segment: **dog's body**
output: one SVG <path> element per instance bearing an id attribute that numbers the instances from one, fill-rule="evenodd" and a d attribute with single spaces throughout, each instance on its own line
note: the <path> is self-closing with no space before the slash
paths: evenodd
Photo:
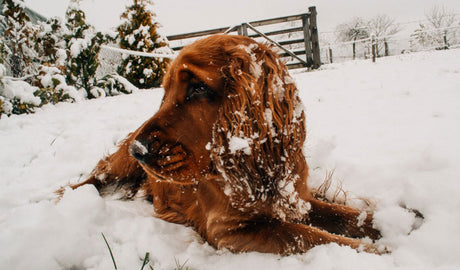
<path id="1" fill-rule="evenodd" d="M 317 245 L 333 242 L 371 252 L 377 252 L 373 246 L 355 238 L 368 236 L 375 240 L 380 233 L 372 227 L 372 216 L 346 206 L 331 204 L 315 199 L 307 186 L 308 168 L 302 150 L 305 138 L 304 114 L 296 87 L 286 68 L 271 49 L 246 37 L 223 35 L 216 35 L 196 42 L 184 48 L 171 65 L 163 83 L 165 93 L 160 110 L 121 144 L 118 151 L 100 161 L 88 179 L 74 188 L 86 184 L 94 184 L 102 194 L 108 192 L 108 186 L 122 187 L 129 191 L 126 196 L 131 197 L 140 190 L 152 199 L 156 216 L 167 221 L 193 226 L 202 237 L 217 249 L 225 248 L 235 252 L 255 251 L 282 254 L 302 253 Z"/>

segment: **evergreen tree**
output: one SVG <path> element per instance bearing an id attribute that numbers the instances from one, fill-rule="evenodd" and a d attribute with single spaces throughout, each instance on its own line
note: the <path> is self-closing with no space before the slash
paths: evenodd
<path id="1" fill-rule="evenodd" d="M 6 74 L 6 69 L 4 65 L 4 61 L 6 53 L 5 44 L 3 38 L 3 36 L 0 36 L 0 117 L 1 119 L 1 115 L 5 112 L 9 112 L 11 109 L 8 107 L 4 97 L 1 94 L 4 86 L 3 82 L 3 78 Z"/>
<path id="2" fill-rule="evenodd" d="M 4 39 L 2 35 L 0 35 L 0 63 L 3 67 L 4 68 L 0 69 L 0 75 L 3 76 L 6 74 L 6 70 L 4 66 L 3 66 L 4 64 L 9 51 L 9 49 L 5 43 Z"/>
<path id="3" fill-rule="evenodd" d="M 42 99 L 42 105 L 50 103 L 55 104 L 62 101 L 71 101 L 80 100 L 81 96 L 73 86 L 67 85 L 65 77 L 67 62 L 66 43 L 64 39 L 67 30 L 59 18 L 55 17 L 56 18 L 51 18 L 44 22 L 39 23 L 40 27 L 40 31 L 37 36 L 37 40 L 39 45 L 37 50 L 39 54 L 39 60 L 41 64 L 36 75 L 32 81 L 33 85 L 40 88 L 34 94 Z"/>
<path id="4" fill-rule="evenodd" d="M 96 83 L 95 75 L 99 64 L 98 57 L 101 46 L 104 42 L 104 37 L 101 32 L 96 32 L 93 26 L 89 25 L 86 21 L 85 13 L 81 9 L 79 4 L 82 0 L 71 0 L 66 13 L 66 25 L 69 31 L 69 32 L 66 36 L 66 43 L 68 56 L 67 73 L 67 82 L 79 89 L 85 89 L 88 98 L 94 98 L 100 96 L 93 91 L 92 91 Z"/>
<path id="5" fill-rule="evenodd" d="M 159 24 L 156 20 L 156 15 L 148 8 L 153 6 L 152 0 L 134 0 L 133 5 L 127 7 L 126 11 L 121 15 L 122 23 L 118 28 L 121 48 L 130 50 L 146 52 L 170 52 L 166 39 L 158 33 Z M 168 63 L 168 59 L 144 57 L 129 55 L 123 61 L 118 71 L 121 75 L 125 77 L 133 84 L 139 88 L 150 88 L 159 86 Z"/>
<path id="6" fill-rule="evenodd" d="M 15 77 L 20 77 L 34 73 L 35 69 L 33 62 L 37 56 L 36 49 L 37 41 L 36 43 L 35 36 L 38 30 L 32 24 L 27 14 L 26 15 L 24 4 L 22 0 L 2 0 L 3 11 L 3 25 L 5 29 L 4 35 L 6 44 L 10 51 L 10 60 L 8 61 L 10 65 L 12 75 Z"/>
<path id="7" fill-rule="evenodd" d="M 62 23 L 59 17 L 54 17 L 49 19 L 45 22 L 39 23 L 40 30 L 37 36 L 37 42 L 39 45 L 37 49 L 38 54 L 40 59 L 40 63 L 47 65 L 55 65 L 63 68 L 65 65 L 65 61 L 67 57 L 65 53 L 66 43 L 64 39 L 65 32 L 65 28 Z"/>

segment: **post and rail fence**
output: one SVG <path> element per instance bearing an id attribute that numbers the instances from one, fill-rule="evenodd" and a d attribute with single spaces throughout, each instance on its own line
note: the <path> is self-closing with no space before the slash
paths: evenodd
<path id="1" fill-rule="evenodd" d="M 321 64 L 317 20 L 316 21 L 317 14 L 315 6 L 309 8 L 309 12 L 301 14 L 274 18 L 243 23 L 234 26 L 218 28 L 195 32 L 167 36 L 167 39 L 173 44 L 172 49 L 176 52 L 180 51 L 184 46 L 189 44 L 197 38 L 204 37 L 209 35 L 222 33 L 242 35 L 257 39 L 264 39 L 280 49 L 280 56 L 286 60 L 289 69 L 309 67 L 313 69 L 319 68 Z M 262 31 L 262 27 L 269 28 L 267 31 Z M 290 24 L 286 27 L 281 27 L 282 24 Z"/>

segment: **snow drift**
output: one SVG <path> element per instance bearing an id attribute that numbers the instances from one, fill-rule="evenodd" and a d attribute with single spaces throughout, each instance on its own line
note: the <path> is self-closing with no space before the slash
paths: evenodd
<path id="1" fill-rule="evenodd" d="M 236 254 L 215 250 L 207 244 L 190 228 L 165 222 L 152 217 L 152 206 L 146 201 L 120 201 L 115 198 L 101 198 L 93 186 L 66 191 L 61 201 L 56 205 L 54 191 L 64 185 L 84 180 L 103 155 L 114 150 L 117 143 L 156 112 L 163 94 L 162 90 L 138 91 L 133 94 L 68 104 L 47 105 L 34 114 L 4 117 L 0 121 L 0 269 L 113 269 L 112 261 L 101 234 L 107 237 L 119 269 L 140 269 L 146 252 L 150 253 L 150 265 L 155 269 L 174 269 L 176 259 L 193 269 L 445 269 L 460 269 L 460 167 L 457 163 L 460 159 L 460 108 L 460 50 L 428 52 L 378 59 L 376 65 L 364 60 L 324 66 L 321 70 L 309 73 L 293 71 L 306 111 L 308 136 L 305 151 L 310 169 L 310 186 L 318 187 L 328 172 L 334 170 L 335 188 L 341 182 L 344 190 L 349 191 L 348 202 L 354 204 L 354 198 L 365 197 L 376 203 L 375 224 L 383 233 L 380 243 L 389 246 L 393 252 L 381 256 L 358 252 L 332 244 L 316 247 L 306 254 L 285 257 L 258 253 Z M 414 215 L 400 205 L 419 210 L 426 218 L 414 231 L 413 226 L 417 221 Z"/>

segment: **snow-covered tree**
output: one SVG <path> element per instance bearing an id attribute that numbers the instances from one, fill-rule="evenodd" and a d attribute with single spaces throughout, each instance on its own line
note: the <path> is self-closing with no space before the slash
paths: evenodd
<path id="1" fill-rule="evenodd" d="M 37 35 L 37 40 L 40 45 L 38 49 L 40 62 L 41 64 L 35 77 L 32 84 L 40 88 L 34 94 L 39 97 L 42 101 L 41 105 L 50 103 L 55 104 L 64 101 L 73 101 L 81 99 L 81 96 L 73 86 L 68 85 L 65 78 L 67 61 L 66 44 L 64 37 L 67 33 L 67 29 L 58 17 L 48 19 L 46 22 L 39 23 L 40 31 Z"/>
<path id="2" fill-rule="evenodd" d="M 375 36 L 379 42 L 376 43 L 377 47 L 377 56 L 381 55 L 382 44 L 383 42 L 384 53 L 385 57 L 389 55 L 389 49 L 388 42 L 392 37 L 388 37 L 395 34 L 399 32 L 400 28 L 395 24 L 394 20 L 386 15 L 378 15 L 369 21 L 367 25 L 368 30 L 369 34 Z"/>
<path id="3" fill-rule="evenodd" d="M 146 52 L 170 52 L 167 41 L 163 36 L 159 34 L 159 24 L 156 20 L 156 15 L 151 9 L 154 3 L 150 0 L 134 0 L 133 5 L 127 7 L 126 11 L 121 15 L 122 23 L 118 28 L 121 48 L 130 50 Z M 165 71 L 168 61 L 168 59 L 144 57 L 129 55 L 123 61 L 118 70 L 120 74 L 128 79 L 131 83 L 140 88 L 149 88 L 159 86 Z"/>
<path id="4" fill-rule="evenodd" d="M 458 21 L 456 19 L 456 14 L 452 11 L 446 10 L 446 7 L 435 6 L 425 15 L 427 23 L 420 23 L 418 27 L 411 36 L 415 42 L 424 47 L 435 47 L 439 49 L 447 49 L 452 44 L 457 42 L 457 31 L 455 31 L 459 29 L 452 26 L 458 25 Z"/>
<path id="5" fill-rule="evenodd" d="M 38 52 L 41 64 L 56 65 L 61 67 L 65 67 L 65 61 L 67 57 L 65 51 L 66 47 L 66 43 L 64 39 L 65 31 L 65 27 L 62 23 L 60 18 L 56 17 L 53 17 L 44 22 L 39 23 L 39 28 L 40 30 L 37 35 L 38 48 Z"/>
<path id="6" fill-rule="evenodd" d="M 336 29 L 337 37 L 338 41 L 347 42 L 352 41 L 352 45 L 353 59 L 357 58 L 356 57 L 356 41 L 362 39 L 368 38 L 369 36 L 368 27 L 367 29 L 366 24 L 362 18 L 357 17 L 348 22 L 338 25 Z"/>
<path id="7" fill-rule="evenodd" d="M 86 22 L 85 14 L 80 7 L 81 0 L 71 0 L 66 13 L 66 25 L 69 31 L 66 37 L 66 41 L 68 57 L 67 72 L 67 82 L 79 89 L 85 89 L 88 98 L 94 98 L 100 96 L 97 89 L 93 89 L 96 83 L 95 75 L 99 64 L 98 60 L 98 56 L 101 46 L 104 42 L 104 37 L 101 32 L 96 32 L 95 28 Z"/>
<path id="8" fill-rule="evenodd" d="M 4 65 L 4 61 L 6 53 L 5 52 L 5 45 L 4 43 L 3 36 L 0 36 L 0 91 L 1 93 L 4 87 L 3 78 L 6 74 L 6 69 Z M 5 103 L 5 99 L 0 93 L 0 118 L 3 113 L 8 110 L 8 109 Z"/>
<path id="9" fill-rule="evenodd" d="M 1 76 L 5 75 L 6 71 L 4 65 L 6 58 L 8 54 L 9 49 L 8 49 L 6 44 L 5 43 L 4 39 L 2 35 L 0 35 L 0 63 L 3 67 L 3 69 L 0 69 L 0 72 Z"/>
<path id="10" fill-rule="evenodd" d="M 11 72 L 14 77 L 21 77 L 29 74 L 33 74 L 36 68 L 33 63 L 34 60 L 37 56 L 36 49 L 37 43 L 35 39 L 36 38 L 37 28 L 30 21 L 30 19 L 25 11 L 25 7 L 22 0 L 2 0 L 3 8 L 3 21 L 5 42 L 10 51 L 10 57 L 9 61 Z"/>

